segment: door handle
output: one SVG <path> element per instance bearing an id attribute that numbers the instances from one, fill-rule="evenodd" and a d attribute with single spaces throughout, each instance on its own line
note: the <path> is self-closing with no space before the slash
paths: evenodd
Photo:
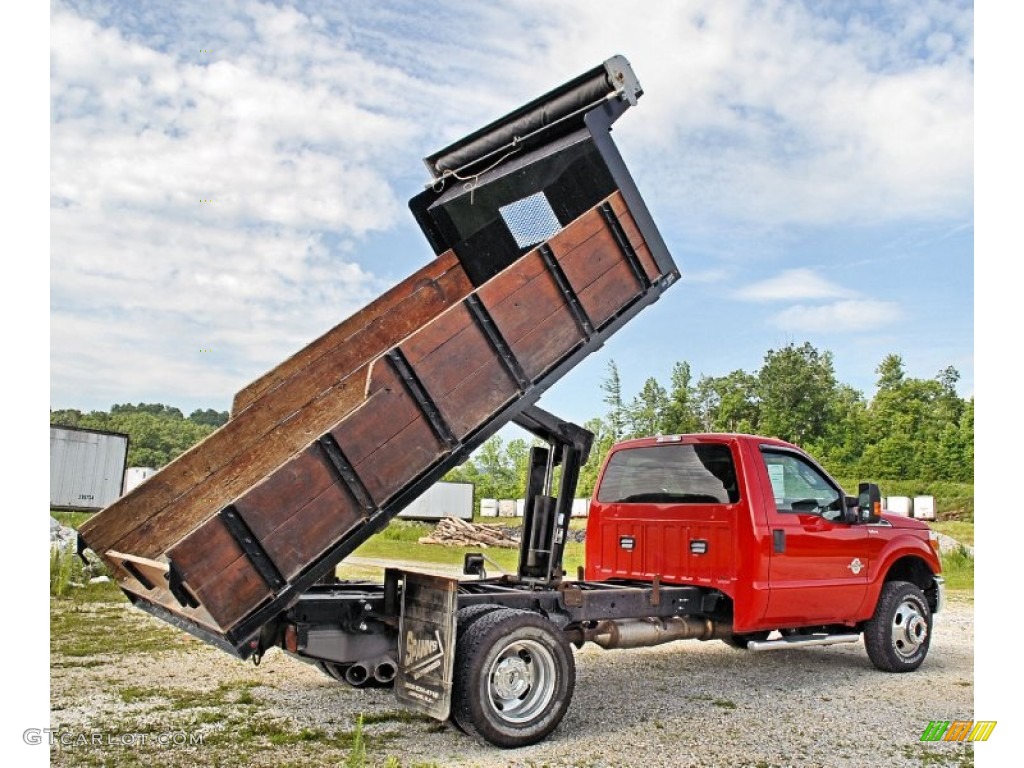
<path id="1" fill-rule="evenodd" d="M 776 553 L 783 553 L 785 550 L 785 532 L 781 529 L 773 529 L 773 551 Z"/>

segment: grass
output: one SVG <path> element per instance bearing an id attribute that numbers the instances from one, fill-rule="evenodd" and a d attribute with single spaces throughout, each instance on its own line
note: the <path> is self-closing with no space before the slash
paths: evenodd
<path id="1" fill-rule="evenodd" d="M 938 521 L 929 523 L 931 528 L 936 531 L 952 537 L 961 543 L 970 546 L 974 545 L 974 522 L 952 521 Z"/>
<path id="2" fill-rule="evenodd" d="M 94 513 L 88 512 L 76 512 L 51 510 L 50 515 L 56 519 L 60 523 L 65 526 L 77 529 L 85 522 L 92 517 Z"/>
<path id="3" fill-rule="evenodd" d="M 488 548 L 484 549 L 479 546 L 465 547 L 420 544 L 406 540 L 381 538 L 386 530 L 370 539 L 353 552 L 354 556 L 379 559 L 396 560 L 458 566 L 463 563 L 465 552 L 484 552 L 507 572 L 514 573 L 517 569 L 519 553 L 517 549 Z M 564 560 L 564 569 L 571 575 L 575 574 L 577 566 L 583 564 L 584 554 L 584 543 L 568 542 L 565 549 Z M 494 569 L 488 565 L 488 573 Z"/>
<path id="4" fill-rule="evenodd" d="M 946 588 L 951 592 L 964 593 L 969 592 L 973 594 L 974 586 L 974 557 L 962 546 L 959 550 L 941 554 L 941 561 L 943 570 L 942 575 L 946 582 Z"/>

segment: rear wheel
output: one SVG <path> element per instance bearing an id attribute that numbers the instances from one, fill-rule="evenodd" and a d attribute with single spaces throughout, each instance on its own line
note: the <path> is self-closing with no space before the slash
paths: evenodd
<path id="1" fill-rule="evenodd" d="M 769 630 L 768 631 L 755 632 L 744 634 L 737 634 L 722 638 L 723 642 L 734 648 L 742 650 L 747 650 L 749 641 L 763 641 L 767 639 L 770 634 Z"/>
<path id="2" fill-rule="evenodd" d="M 896 673 L 916 670 L 926 657 L 930 644 L 932 625 L 932 615 L 924 594 L 917 586 L 909 582 L 895 581 L 884 584 L 874 615 L 864 626 L 864 641 L 869 658 L 878 669 Z"/>
<path id="3" fill-rule="evenodd" d="M 502 609 L 502 606 L 494 604 L 476 604 L 464 607 L 458 610 L 456 616 L 456 648 L 458 648 L 467 630 L 482 617 L 489 614 Z"/>
<path id="4" fill-rule="evenodd" d="M 460 728 L 468 734 L 503 748 L 526 746 L 542 740 L 558 726 L 569 705 L 575 686 L 575 665 L 572 651 L 565 637 L 552 623 L 532 612 L 510 609 L 498 609 L 480 617 L 468 627 L 456 649 L 457 656 L 452 695 L 452 717 Z"/>

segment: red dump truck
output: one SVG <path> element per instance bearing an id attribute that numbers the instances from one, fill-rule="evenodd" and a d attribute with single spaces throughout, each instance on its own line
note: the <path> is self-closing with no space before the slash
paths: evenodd
<path id="1" fill-rule="evenodd" d="M 436 256 L 432 262 L 238 393 L 228 423 L 82 526 L 79 542 L 102 557 L 133 604 L 244 660 L 278 646 L 347 684 L 393 686 L 399 702 L 504 748 L 541 741 L 561 722 L 575 686 L 573 644 L 632 649 L 685 638 L 718 639 L 752 650 L 865 640 L 872 662 L 889 671 L 911 671 L 924 660 L 943 587 L 933 541 L 922 523 L 881 515 L 877 486 L 868 485 L 853 499 L 796 447 L 766 438 L 717 435 L 660 437 L 615 446 L 602 471 L 588 523 L 586 572 L 569 581 L 561 565 L 579 469 L 588 458 L 594 435 L 537 407 L 540 394 L 674 284 L 680 274 L 610 136 L 611 126 L 643 93 L 626 60 L 617 56 L 425 159 L 433 179 L 409 204 Z M 487 578 L 482 554 L 467 554 L 462 581 L 390 567 L 382 584 L 337 582 L 334 567 L 495 432 L 512 421 L 539 438 L 529 457 L 522 542 L 516 574 Z"/>

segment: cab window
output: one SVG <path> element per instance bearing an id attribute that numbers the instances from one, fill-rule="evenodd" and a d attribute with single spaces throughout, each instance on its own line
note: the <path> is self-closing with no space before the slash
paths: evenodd
<path id="1" fill-rule="evenodd" d="M 843 495 L 818 468 L 800 456 L 790 453 L 763 449 L 762 453 L 772 488 L 777 511 L 821 515 L 828 519 L 837 520 L 841 517 Z"/>
<path id="2" fill-rule="evenodd" d="M 596 500 L 606 503 L 664 503 L 717 504 L 736 503 L 739 499 L 734 461 L 728 446 L 720 444 L 680 444 L 676 443 L 619 450 L 612 455 L 606 467 Z"/>

